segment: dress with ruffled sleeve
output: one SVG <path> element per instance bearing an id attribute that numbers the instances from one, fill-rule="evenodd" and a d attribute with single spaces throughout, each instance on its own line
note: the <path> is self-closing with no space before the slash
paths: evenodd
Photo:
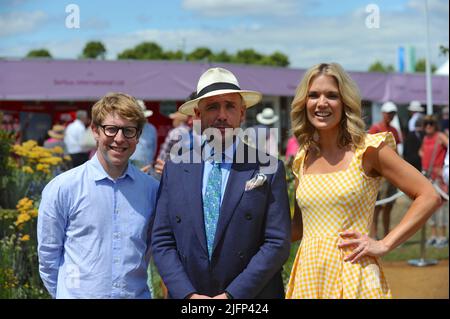
<path id="1" fill-rule="evenodd" d="M 362 161 L 364 153 L 368 147 L 378 148 L 383 141 L 395 150 L 395 142 L 391 133 L 385 132 L 374 134 L 367 134 L 365 140 L 364 147 L 357 148 L 347 169 L 331 173 L 321 174 L 303 174 L 304 157 L 306 153 L 304 149 L 300 149 L 293 163 L 293 173 L 298 178 L 299 184 L 296 190 L 296 200 L 301 210 L 303 225 L 303 237 L 294 262 L 287 289 L 286 298 L 302 298 L 392 298 L 379 258 L 370 256 L 365 256 L 353 264 L 343 259 L 352 252 L 350 248 L 343 249 L 338 247 L 340 240 L 339 233 L 348 230 L 355 230 L 363 234 L 368 234 L 372 220 L 374 208 L 382 177 L 371 177 L 365 174 L 362 165 Z"/>

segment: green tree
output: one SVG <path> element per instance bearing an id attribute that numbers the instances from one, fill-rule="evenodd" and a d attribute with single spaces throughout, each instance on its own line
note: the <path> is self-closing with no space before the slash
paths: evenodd
<path id="1" fill-rule="evenodd" d="M 164 53 L 162 48 L 157 44 L 153 42 L 143 42 L 131 49 L 127 49 L 122 52 L 118 54 L 118 59 L 128 59 L 149 60 L 155 60 L 164 59 Z"/>
<path id="2" fill-rule="evenodd" d="M 135 50 L 133 49 L 125 49 L 125 50 L 117 55 L 117 59 L 138 59 L 138 57 Z"/>
<path id="3" fill-rule="evenodd" d="M 263 57 L 263 55 L 257 52 L 253 49 L 245 49 L 237 52 L 232 61 L 233 62 L 247 64 L 260 64 L 261 61 Z"/>
<path id="4" fill-rule="evenodd" d="M 278 51 L 277 51 L 272 54 L 273 55 L 267 56 L 268 60 L 268 63 L 265 65 L 271 65 L 275 66 L 286 67 L 290 64 L 289 59 L 286 55 Z"/>
<path id="5" fill-rule="evenodd" d="M 180 50 L 176 50 L 178 51 L 167 51 L 163 53 L 163 59 L 166 60 L 183 60 L 184 54 L 184 52 Z"/>
<path id="6" fill-rule="evenodd" d="M 416 60 L 415 68 L 415 72 L 418 73 L 422 73 L 426 72 L 426 60 L 423 58 Z M 436 65 L 432 64 L 431 67 L 431 72 L 433 73 L 435 72 L 437 68 Z"/>
<path id="7" fill-rule="evenodd" d="M 204 47 L 201 47 L 197 48 L 187 55 L 187 60 L 192 61 L 196 61 L 203 60 L 208 59 L 206 60 L 211 60 L 213 53 L 209 48 Z"/>
<path id="8" fill-rule="evenodd" d="M 27 53 L 26 57 L 28 58 L 41 57 L 45 57 L 52 58 L 52 56 L 48 50 L 46 49 L 38 49 L 36 50 L 32 50 Z"/>
<path id="9" fill-rule="evenodd" d="M 447 56 L 449 52 L 449 48 L 448 46 L 440 45 L 439 48 L 440 53 L 439 55 Z"/>
<path id="10" fill-rule="evenodd" d="M 381 72 L 385 73 L 392 72 L 395 70 L 393 66 L 394 65 L 383 65 L 383 63 L 382 62 L 377 60 L 371 65 L 369 67 L 368 71 L 371 72 Z"/>
<path id="11" fill-rule="evenodd" d="M 102 42 L 96 41 L 91 41 L 86 44 L 83 50 L 82 55 L 83 58 L 91 58 L 95 59 L 99 58 L 103 60 L 104 58 L 105 60 L 106 50 Z"/>
<path id="12" fill-rule="evenodd" d="M 212 56 L 211 60 L 215 62 L 224 62 L 226 63 L 231 62 L 233 57 L 224 50 L 221 51 L 217 53 Z"/>

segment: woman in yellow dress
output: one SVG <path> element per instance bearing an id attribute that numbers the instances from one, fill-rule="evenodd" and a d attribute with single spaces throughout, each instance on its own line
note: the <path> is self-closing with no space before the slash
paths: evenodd
<path id="1" fill-rule="evenodd" d="M 440 198 L 433 187 L 423 175 L 396 154 L 394 140 L 391 133 L 366 134 L 361 114 L 361 101 L 357 86 L 338 63 L 316 65 L 307 71 L 296 92 L 291 111 L 293 131 L 299 142 L 300 148 L 294 160 L 293 171 L 296 178 L 296 203 L 292 226 L 293 241 L 302 239 L 294 262 L 286 294 L 286 298 L 392 298 L 391 293 L 383 272 L 379 258 L 401 244 L 416 232 L 439 206 Z M 383 239 L 375 240 L 367 236 L 382 175 L 414 201 L 399 224 Z"/>

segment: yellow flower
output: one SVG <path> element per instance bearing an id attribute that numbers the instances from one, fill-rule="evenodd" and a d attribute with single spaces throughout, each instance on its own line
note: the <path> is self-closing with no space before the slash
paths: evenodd
<path id="1" fill-rule="evenodd" d="M 21 212 L 26 212 L 31 208 L 33 207 L 33 201 L 30 199 L 26 197 L 25 197 L 21 199 L 16 206 L 17 210 L 18 210 Z"/>
<path id="2" fill-rule="evenodd" d="M 45 172 L 48 171 L 49 167 L 49 165 L 47 164 L 43 164 L 39 163 L 38 165 L 37 163 L 36 170 Z"/>
<path id="3" fill-rule="evenodd" d="M 62 158 L 64 158 L 64 160 L 69 161 L 71 161 L 71 159 L 70 155 L 66 155 Z"/>
<path id="4" fill-rule="evenodd" d="M 25 149 L 23 146 L 19 145 L 14 145 L 13 148 L 13 152 L 18 155 L 24 157 L 28 157 L 29 151 L 30 150 Z"/>
<path id="5" fill-rule="evenodd" d="M 18 226 L 26 222 L 31 219 L 31 216 L 29 214 L 25 213 L 20 213 L 17 218 L 16 222 L 15 223 L 16 226 Z"/>
<path id="6" fill-rule="evenodd" d="M 22 169 L 22 171 L 29 174 L 33 174 L 34 173 L 33 169 L 29 166 L 23 166 Z"/>
<path id="7" fill-rule="evenodd" d="M 23 143 L 22 144 L 22 145 L 25 149 L 30 150 L 36 146 L 37 146 L 37 142 L 33 140 L 29 140 Z"/>
<path id="8" fill-rule="evenodd" d="M 59 157 L 46 157 L 44 158 L 40 158 L 39 161 L 42 164 L 57 165 L 62 162 L 62 159 Z"/>
<path id="9" fill-rule="evenodd" d="M 38 210 L 35 208 L 29 211 L 29 212 L 31 216 L 32 217 L 34 218 L 38 216 Z"/>
<path id="10" fill-rule="evenodd" d="M 59 146 L 55 146 L 52 150 L 53 153 L 58 154 L 63 154 L 64 152 L 63 148 Z"/>
<path id="11" fill-rule="evenodd" d="M 30 240 L 30 236 L 27 234 L 18 239 L 21 241 L 29 241 Z"/>

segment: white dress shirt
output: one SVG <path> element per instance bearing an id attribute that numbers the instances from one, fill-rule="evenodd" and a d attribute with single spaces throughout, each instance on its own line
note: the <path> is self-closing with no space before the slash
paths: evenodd
<path id="1" fill-rule="evenodd" d="M 81 145 L 86 131 L 86 127 L 82 121 L 77 118 L 75 121 L 68 125 L 66 129 L 65 134 L 64 140 L 68 154 L 75 154 L 85 152 Z"/>

